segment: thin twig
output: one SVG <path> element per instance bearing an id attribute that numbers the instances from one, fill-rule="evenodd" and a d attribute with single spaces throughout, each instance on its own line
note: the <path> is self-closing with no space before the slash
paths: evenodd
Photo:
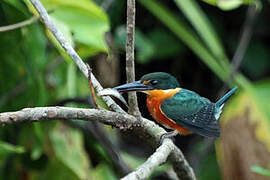
<path id="1" fill-rule="evenodd" d="M 243 26 L 242 33 L 238 46 L 231 62 L 233 69 L 232 75 L 237 71 L 242 61 L 248 46 L 251 39 L 251 34 L 252 36 L 253 29 L 258 12 L 256 5 L 253 5 L 253 4 L 249 6 L 247 13 L 245 22 Z"/>
<path id="2" fill-rule="evenodd" d="M 30 18 L 21 22 L 10 25 L 0 27 L 0 32 L 4 32 L 8 31 L 13 30 L 24 27 L 25 26 L 27 26 L 36 22 L 39 18 L 40 17 L 34 16 Z M 52 10 L 48 10 L 49 15 L 52 12 L 54 11 Z"/>
<path id="3" fill-rule="evenodd" d="M 171 139 L 165 139 L 163 143 L 160 147 L 156 149 L 156 152 L 149 157 L 146 162 L 141 165 L 134 171 L 129 174 L 123 178 L 121 179 L 124 180 L 138 180 L 147 179 L 151 174 L 159 165 L 165 163 L 169 155 L 173 150 L 175 146 L 174 145 Z"/>
<path id="4" fill-rule="evenodd" d="M 98 104 L 96 100 L 95 92 L 92 81 L 91 77 L 92 71 L 89 65 L 87 64 L 86 64 L 88 71 L 88 79 L 89 87 L 91 94 L 93 103 L 95 107 L 95 108 L 99 108 Z"/>
<path id="5" fill-rule="evenodd" d="M 218 93 L 220 96 L 224 94 L 228 86 L 226 84 L 230 84 L 238 70 L 244 57 L 246 51 L 252 36 L 254 24 L 255 24 L 256 18 L 258 16 L 258 12 L 259 12 L 256 5 L 252 4 L 248 7 L 248 9 L 245 21 L 243 25 L 242 30 L 241 36 L 236 50 L 234 55 L 232 59 L 231 66 L 232 71 L 231 72 L 228 81 L 227 79 L 227 83 L 226 82 Z"/>
<path id="6" fill-rule="evenodd" d="M 134 55 L 134 50 L 135 30 L 135 0 L 127 0 L 127 27 L 126 50 L 126 71 L 127 83 L 130 83 L 135 81 L 135 74 Z M 136 117 L 140 117 L 141 115 L 138 106 L 136 92 L 129 92 L 128 95 L 129 113 L 135 115 Z"/>
<path id="7" fill-rule="evenodd" d="M 34 16 L 30 18 L 21 22 L 14 24 L 0 27 L 0 32 L 4 32 L 17 29 L 31 24 L 35 22 L 40 18 L 36 16 Z"/>

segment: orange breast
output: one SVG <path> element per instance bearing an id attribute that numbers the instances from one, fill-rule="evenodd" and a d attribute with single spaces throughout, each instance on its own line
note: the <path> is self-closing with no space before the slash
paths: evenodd
<path id="1" fill-rule="evenodd" d="M 161 110 L 160 106 L 162 102 L 168 98 L 172 97 L 175 94 L 181 90 L 181 88 L 175 88 L 177 89 L 169 90 L 152 90 L 144 92 L 147 93 L 147 106 L 148 110 L 154 119 L 160 123 L 161 124 L 178 131 L 179 133 L 184 135 L 189 134 L 190 134 L 190 131 L 178 125 L 171 119 L 166 116 Z"/>

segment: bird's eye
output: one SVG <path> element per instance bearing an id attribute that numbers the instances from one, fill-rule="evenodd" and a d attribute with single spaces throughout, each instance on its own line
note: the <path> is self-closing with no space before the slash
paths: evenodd
<path id="1" fill-rule="evenodd" d="M 153 80 L 150 82 L 153 86 L 154 85 L 158 84 L 158 81 L 157 80 Z"/>

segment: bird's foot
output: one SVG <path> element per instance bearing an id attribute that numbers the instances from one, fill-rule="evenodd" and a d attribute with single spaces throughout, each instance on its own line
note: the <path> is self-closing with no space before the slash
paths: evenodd
<path id="1" fill-rule="evenodd" d="M 166 138 L 171 138 L 177 135 L 178 133 L 178 131 L 176 130 L 172 131 L 166 133 L 161 136 L 160 140 L 160 144 L 162 144 Z"/>

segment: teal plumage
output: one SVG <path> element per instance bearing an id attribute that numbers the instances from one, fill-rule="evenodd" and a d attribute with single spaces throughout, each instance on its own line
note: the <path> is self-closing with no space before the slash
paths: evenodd
<path id="1" fill-rule="evenodd" d="M 238 88 L 239 87 L 235 87 L 232 89 L 221 98 L 216 102 L 216 106 L 220 107 L 221 106 L 227 101 L 230 97 Z"/>
<path id="2" fill-rule="evenodd" d="M 161 107 L 162 112 L 170 119 L 174 121 L 177 124 L 187 129 L 197 133 L 203 136 L 212 137 L 219 137 L 220 133 L 217 119 L 215 119 L 215 104 L 211 102 L 207 99 L 200 96 L 195 92 L 183 89 L 176 94 L 172 97 L 162 102 Z"/>
<path id="3" fill-rule="evenodd" d="M 237 88 L 235 87 L 214 104 L 206 98 L 202 97 L 196 93 L 192 91 L 184 89 L 181 90 L 171 98 L 165 100 L 161 105 L 161 110 L 168 118 L 172 120 L 177 124 L 187 129 L 197 133 L 203 136 L 212 137 L 219 137 L 220 133 L 218 121 L 224 102 L 235 92 Z"/>

